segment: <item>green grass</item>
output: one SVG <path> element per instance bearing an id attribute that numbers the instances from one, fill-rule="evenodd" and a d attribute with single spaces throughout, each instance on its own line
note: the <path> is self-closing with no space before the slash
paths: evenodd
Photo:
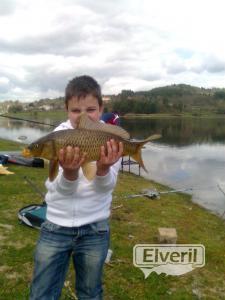
<path id="1" fill-rule="evenodd" d="M 133 193 L 138 194 L 143 188 L 155 188 L 162 190 L 167 188 L 155 183 L 144 179 L 138 176 L 126 173 L 120 173 L 114 194 L 112 207 L 121 206 L 119 208 L 112 210 L 111 223 L 111 248 L 113 252 L 111 265 L 105 265 L 104 274 L 104 288 L 106 300 L 149 299 L 224 299 L 225 289 L 224 271 L 225 267 L 225 225 L 224 221 L 197 205 L 191 202 L 189 196 L 181 193 L 162 195 L 160 200 L 152 200 L 143 197 L 126 200 L 125 196 Z M 41 198 L 24 179 L 24 174 L 44 192 L 45 191 L 44 182 L 47 175 L 47 169 L 38 169 L 12 165 L 8 165 L 8 169 L 16 174 L 0 177 L 0 184 L 1 188 L 0 199 L 0 299 L 9 300 L 28 300 L 30 282 L 32 277 L 33 259 L 33 253 L 39 230 L 31 229 L 18 223 L 17 214 L 18 210 L 28 204 L 43 202 Z M 136 244 L 148 244 L 157 243 L 157 227 L 176 227 L 178 235 L 178 243 L 188 244 L 197 243 L 204 244 L 206 251 L 206 266 L 180 276 L 165 276 L 165 274 L 158 275 L 152 272 L 146 280 L 140 269 L 133 266 L 132 252 Z M 74 286 L 74 275 L 71 265 L 67 280 L 67 286 L 63 291 L 62 300 L 74 299 L 72 290 Z M 13 150 L 20 149 L 21 145 L 0 140 L 0 149 L 4 147 Z"/>
<path id="2" fill-rule="evenodd" d="M 62 121 L 67 120 L 67 114 L 65 110 L 56 110 L 52 111 L 31 111 L 21 112 L 13 114 L 7 114 L 8 116 L 25 119 L 39 121 L 39 122 L 43 122 L 49 124 L 57 124 Z"/>
<path id="3" fill-rule="evenodd" d="M 22 144 L 13 141 L 0 139 L 0 151 L 21 151 L 23 149 L 24 145 L 21 143 Z"/>

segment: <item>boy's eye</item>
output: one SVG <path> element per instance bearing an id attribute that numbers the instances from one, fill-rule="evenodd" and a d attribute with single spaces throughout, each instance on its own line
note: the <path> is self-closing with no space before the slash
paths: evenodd
<path id="1" fill-rule="evenodd" d="M 73 109 L 72 112 L 75 113 L 80 113 L 80 110 L 78 109 Z"/>
<path id="2" fill-rule="evenodd" d="M 82 111 L 79 109 L 72 109 L 71 112 L 76 114 L 80 114 Z M 90 113 L 96 111 L 96 108 L 87 108 L 86 111 L 88 113 Z"/>
<path id="3" fill-rule="evenodd" d="M 87 112 L 92 112 L 96 110 L 95 108 L 91 108 L 87 109 Z"/>

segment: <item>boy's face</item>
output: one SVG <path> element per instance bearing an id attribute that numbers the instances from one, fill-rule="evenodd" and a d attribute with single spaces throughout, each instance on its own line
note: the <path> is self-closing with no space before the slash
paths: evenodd
<path id="1" fill-rule="evenodd" d="M 100 107 L 97 98 L 90 94 L 85 97 L 79 99 L 76 97 L 72 97 L 68 102 L 68 107 L 67 111 L 68 113 L 68 117 L 71 123 L 74 128 L 76 127 L 76 121 L 79 115 L 84 112 L 93 120 L 96 121 L 100 120 L 101 115 L 103 111 L 103 106 Z"/>

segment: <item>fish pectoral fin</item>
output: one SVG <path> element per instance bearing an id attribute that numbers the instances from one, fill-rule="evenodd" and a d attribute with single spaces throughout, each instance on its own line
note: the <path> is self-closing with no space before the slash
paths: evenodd
<path id="1" fill-rule="evenodd" d="M 96 166 L 96 162 L 88 162 L 84 163 L 81 167 L 84 175 L 89 181 L 93 180 L 96 175 L 97 168 Z"/>
<path id="2" fill-rule="evenodd" d="M 98 121 L 94 121 L 90 119 L 86 113 L 81 113 L 76 122 L 76 128 L 81 129 L 93 130 L 102 131 L 107 133 L 117 135 L 115 136 L 120 136 L 121 138 L 128 139 L 130 138 L 130 135 L 126 130 L 119 126 L 110 124 L 103 123 Z"/>
<path id="3" fill-rule="evenodd" d="M 58 173 L 59 164 L 58 160 L 50 160 L 49 167 L 49 180 L 52 181 L 55 179 Z"/>

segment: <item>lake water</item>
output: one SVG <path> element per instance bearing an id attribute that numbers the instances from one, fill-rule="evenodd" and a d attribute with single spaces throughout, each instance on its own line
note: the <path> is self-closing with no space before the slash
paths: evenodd
<path id="1" fill-rule="evenodd" d="M 141 174 L 144 178 L 148 178 L 169 186 L 173 189 L 190 189 L 193 201 L 198 203 L 208 209 L 221 216 L 225 210 L 225 197 L 222 191 L 225 193 L 225 119 L 221 118 L 171 118 L 173 119 L 164 118 L 162 119 L 121 120 L 121 126 L 128 130 L 134 138 L 142 139 L 159 132 L 163 137 L 153 143 L 148 143 L 143 150 L 143 159 L 146 167 L 150 173 L 145 173 L 142 169 Z M 40 125 L 24 122 L 7 119 L 0 117 L 0 138 L 10 139 L 17 142 L 22 135 L 27 137 L 23 142 L 28 143 L 52 131 L 51 127 L 44 125 Z M 133 166 L 130 168 L 135 174 L 137 171 L 137 167 Z M 49 123 L 49 119 L 45 122 Z M 161 197 L 163 201 L 163 194 Z"/>

